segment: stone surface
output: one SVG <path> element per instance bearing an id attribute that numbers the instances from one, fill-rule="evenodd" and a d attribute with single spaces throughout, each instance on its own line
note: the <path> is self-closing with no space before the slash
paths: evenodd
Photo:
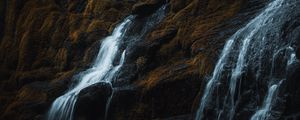
<path id="1" fill-rule="evenodd" d="M 103 83 L 97 83 L 84 89 L 79 93 L 77 101 L 75 107 L 75 113 L 74 111 L 75 117 L 79 120 L 83 120 L 83 119 L 87 120 L 104 119 L 106 110 L 106 105 L 108 100 L 112 93 L 112 88 L 110 84 L 108 83 Z"/>
<path id="2" fill-rule="evenodd" d="M 226 39 L 246 23 L 264 7 L 268 0 L 144 0 L 14 0 L 5 0 L 0 2 L 0 119 L 24 120 L 43 119 L 53 100 L 64 93 L 72 81 L 74 75 L 90 66 L 98 50 L 102 38 L 110 34 L 117 23 L 130 14 L 135 14 L 140 18 L 138 22 L 143 22 L 142 18 L 150 15 L 163 4 L 167 2 L 168 6 L 167 15 L 164 20 L 149 33 L 142 41 L 138 41 L 132 49 L 127 53 L 126 62 L 122 68 L 118 78 L 113 83 L 115 89 L 109 110 L 109 118 L 113 120 L 152 120 L 167 120 L 192 119 L 199 103 L 205 80 L 209 77 Z M 76 114 L 78 119 L 84 119 L 103 118 L 105 104 L 112 91 L 109 85 L 100 83 L 83 90 L 79 96 Z M 283 118 L 299 118 L 299 90 L 297 86 L 299 82 L 299 67 L 295 67 L 295 70 L 290 72 L 290 82 L 286 90 L 290 92 L 287 101 L 283 103 L 287 106 Z M 300 36 L 296 31 L 289 31 L 295 29 L 300 23 L 294 23 L 286 28 L 287 33 Z M 246 116 L 250 113 L 242 110 L 241 116 Z M 299 59 L 300 50 L 298 46 L 297 55 Z"/>

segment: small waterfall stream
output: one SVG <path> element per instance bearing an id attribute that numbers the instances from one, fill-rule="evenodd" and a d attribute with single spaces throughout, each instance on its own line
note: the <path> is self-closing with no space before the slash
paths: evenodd
<path id="1" fill-rule="evenodd" d="M 300 13 L 297 7 L 300 3 L 298 0 L 272 0 L 263 11 L 254 18 L 246 25 L 235 33 L 226 43 L 214 69 L 212 76 L 208 81 L 203 91 L 200 103 L 195 120 L 208 119 L 225 119 L 234 120 L 237 116 L 236 112 L 245 109 L 255 109 L 252 116 L 248 116 L 248 119 L 255 120 L 278 119 L 275 114 L 281 114 L 277 112 L 272 112 L 272 108 L 276 102 L 281 84 L 283 84 L 287 76 L 287 71 L 290 66 L 298 61 L 295 54 L 295 45 L 297 40 L 290 38 L 292 37 L 283 38 L 285 34 L 283 30 L 287 23 L 297 18 Z M 265 97 L 260 100 L 262 92 Z M 247 97 L 248 101 L 243 99 Z M 267 91 L 265 93 L 261 91 Z"/>
<path id="2" fill-rule="evenodd" d="M 277 90 L 280 84 L 279 82 L 279 84 L 275 84 L 270 87 L 266 97 L 263 103 L 263 104 L 262 108 L 255 113 L 251 118 L 251 120 L 266 120 L 268 117 L 268 115 L 271 109 L 272 101 L 274 97 L 275 95 L 276 97 Z"/>
<path id="3" fill-rule="evenodd" d="M 48 120 L 73 120 L 75 104 L 80 91 L 94 84 L 101 82 L 106 82 L 112 85 L 112 82 L 117 73 L 125 62 L 126 53 L 126 49 L 133 44 L 128 42 L 135 42 L 142 39 L 148 32 L 160 22 L 161 22 L 165 15 L 165 10 L 167 5 L 163 5 L 162 7 L 158 9 L 155 13 L 146 18 L 141 29 L 135 33 L 127 35 L 127 31 L 133 28 L 135 19 L 135 16 L 131 15 L 126 18 L 118 25 L 116 27 L 111 35 L 105 38 L 104 38 L 97 56 L 93 64 L 90 68 L 83 72 L 79 73 L 80 78 L 78 80 L 76 85 L 70 89 L 63 95 L 59 97 L 53 102 L 48 114 Z M 107 103 L 105 117 L 106 120 L 111 99 L 113 99 L 113 93 Z M 118 53 L 121 53 L 121 55 L 117 65 L 114 65 L 114 60 L 118 57 Z M 120 49 L 122 43 L 123 47 L 125 43 L 125 50 Z"/>
<path id="4" fill-rule="evenodd" d="M 116 27 L 111 36 L 106 37 L 103 41 L 100 49 L 96 59 L 92 67 L 86 71 L 82 74 L 79 82 L 75 87 L 71 89 L 66 93 L 55 100 L 50 109 L 48 117 L 49 120 L 72 120 L 73 118 L 74 107 L 77 99 L 77 97 L 81 90 L 93 84 L 100 82 L 111 82 L 112 78 L 114 75 L 120 68 L 123 65 L 125 57 L 125 50 L 123 51 L 118 65 L 114 66 L 113 64 L 113 60 L 114 60 L 118 51 L 120 42 L 122 39 L 128 27 L 132 22 L 133 16 L 129 16 L 120 24 Z"/>

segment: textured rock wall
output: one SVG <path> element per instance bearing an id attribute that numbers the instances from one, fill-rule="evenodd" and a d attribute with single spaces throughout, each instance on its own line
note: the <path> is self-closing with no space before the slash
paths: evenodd
<path id="1" fill-rule="evenodd" d="M 78 0 L 74 1 L 66 0 L 9 0 L 5 1 L 1 1 L 1 17 L 0 21 L 1 27 L 1 34 L 4 33 L 0 45 L 0 69 L 1 80 L 0 105 L 2 117 L 9 119 L 30 119 L 36 116 L 35 114 L 44 114 L 55 97 L 61 94 L 67 87 L 74 73 L 88 66 L 92 61 L 102 38 L 108 35 L 117 22 L 121 20 L 129 14 L 130 14 L 132 6 L 137 2 L 133 1 L 89 0 Z M 42 108 L 32 112 L 33 106 L 43 107 Z M 20 116 L 13 116 L 18 113 Z M 33 92 L 36 96 L 32 96 Z M 4 26 L 1 25 L 4 21 Z"/>
<path id="2" fill-rule="evenodd" d="M 213 0 L 192 0 L 188 1 L 184 0 L 171 0 L 170 3 L 168 16 L 165 19 L 155 30 L 148 35 L 145 40 L 137 45 L 134 55 L 130 56 L 132 60 L 127 63 L 129 67 L 123 69 L 124 77 L 135 86 L 134 90 L 119 90 L 120 94 L 115 94 L 115 99 L 112 103 L 112 113 L 119 113 L 116 115 L 112 114 L 112 119 L 163 119 L 172 116 L 179 116 L 179 118 L 175 117 L 169 119 L 192 119 L 194 113 L 198 106 L 202 85 L 203 80 L 210 75 L 218 56 L 219 52 L 223 47 L 223 45 L 227 38 L 243 25 L 261 9 L 266 1 L 251 0 L 249 1 L 227 0 L 223 1 Z M 131 72 L 125 72 L 129 70 Z M 130 77 L 127 75 L 133 75 Z M 128 100 L 125 98 L 131 98 Z"/>
<path id="3" fill-rule="evenodd" d="M 166 1 L 160 0 L 36 0 L 9 0 L 0 2 L 0 26 L 2 22 L 3 37 L 0 41 L 0 86 L 1 90 L 0 95 L 0 118 L 11 119 L 42 119 L 54 99 L 65 91 L 73 78 L 72 76 L 90 65 L 98 50 L 102 38 L 110 34 L 115 25 L 130 13 L 136 14 L 141 19 L 151 14 Z M 264 6 L 267 0 L 168 0 L 168 13 L 164 21 L 151 32 L 144 40 L 137 43 L 129 52 L 126 62 L 114 84 L 117 89 L 114 94 L 109 111 L 108 119 L 125 120 L 170 119 L 191 119 L 198 105 L 202 83 L 210 74 L 226 39 L 242 26 Z M 90 94 L 102 95 L 102 92 Z"/>

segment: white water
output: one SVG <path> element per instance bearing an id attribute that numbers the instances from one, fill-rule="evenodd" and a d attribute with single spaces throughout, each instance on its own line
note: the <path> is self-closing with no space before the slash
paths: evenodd
<path id="1" fill-rule="evenodd" d="M 268 91 L 267 96 L 264 101 L 263 103 L 263 107 L 254 114 L 251 118 L 251 120 L 267 120 L 271 115 L 270 116 L 270 112 L 272 105 L 272 100 L 274 99 L 274 95 L 275 96 L 277 91 L 280 84 L 275 84 L 271 86 Z"/>
<path id="2" fill-rule="evenodd" d="M 264 101 L 262 107 L 258 110 L 255 113 L 251 118 L 251 120 L 267 120 L 271 118 L 272 118 L 271 109 L 272 111 L 272 104 L 274 100 L 275 102 L 279 86 L 281 85 L 283 80 L 286 80 L 284 79 L 279 82 L 270 86 L 268 89 L 268 92 L 266 98 L 264 98 Z M 286 48 L 284 48 L 279 50 L 274 54 L 273 59 L 275 59 L 281 51 L 286 50 L 286 52 L 290 55 L 285 57 L 287 57 L 286 70 L 294 63 L 296 63 L 298 61 L 295 54 L 294 48 L 293 48 L 289 46 Z M 273 61 L 271 71 L 275 68 L 276 64 L 275 65 L 275 61 Z M 271 77 L 273 76 L 273 72 L 272 72 L 271 73 Z"/>
<path id="3" fill-rule="evenodd" d="M 127 17 L 124 21 L 117 26 L 116 27 L 111 35 L 103 39 L 101 46 L 96 59 L 93 64 L 92 67 L 85 71 L 80 73 L 80 77 L 77 85 L 72 88 L 63 95 L 57 98 L 53 103 L 48 114 L 48 120 L 73 120 L 74 114 L 73 116 L 75 104 L 79 93 L 83 89 L 96 83 L 102 82 L 106 82 L 112 85 L 111 83 L 116 74 L 122 66 L 124 62 L 127 48 L 135 42 L 142 39 L 148 32 L 160 22 L 162 21 L 165 16 L 166 12 L 166 6 L 168 5 L 164 5 L 153 14 L 146 18 L 143 24 L 142 28 L 128 36 L 124 36 L 129 29 L 131 29 L 130 25 L 133 24 L 132 22 L 135 17 L 131 16 Z M 105 110 L 105 114 L 104 119 L 108 119 L 108 114 L 110 103 L 113 98 L 114 90 L 111 95 L 108 99 Z M 113 64 L 113 63 L 117 56 L 118 52 L 122 53 L 117 66 Z M 126 45 L 126 49 L 121 51 L 119 49 L 122 42 Z M 127 42 L 134 42 L 132 43 L 125 43 Z"/>
<path id="4" fill-rule="evenodd" d="M 118 65 L 113 65 L 113 61 L 114 61 L 119 51 L 119 46 L 129 25 L 132 23 L 133 16 L 129 16 L 120 24 L 115 28 L 112 34 L 104 39 L 102 43 L 96 59 L 92 67 L 84 72 L 80 73 L 80 77 L 77 85 L 68 91 L 68 92 L 61 96 L 56 99 L 52 105 L 50 111 L 49 110 L 48 120 L 72 120 L 73 118 L 74 107 L 79 93 L 83 89 L 89 86 L 99 82 L 106 82 L 110 83 L 115 74 L 120 68 L 123 65 L 125 57 L 126 51 L 122 51 L 122 54 Z"/>
<path id="5" fill-rule="evenodd" d="M 243 78 L 243 74 L 249 71 L 254 71 L 255 75 L 257 81 L 267 84 L 271 84 L 264 100 L 262 107 L 259 108 L 251 118 L 253 120 L 259 120 L 259 118 L 269 118 L 272 107 L 273 100 L 276 96 L 276 92 L 280 86 L 281 81 L 285 80 L 287 70 L 288 66 L 297 61 L 294 49 L 291 45 L 294 41 L 282 40 L 280 37 L 282 33 L 281 28 L 287 21 L 297 14 L 294 10 L 299 1 L 295 0 L 275 0 L 270 2 L 262 12 L 253 19 L 244 27 L 239 30 L 231 37 L 229 39 L 225 45 L 218 61 L 214 69 L 212 76 L 208 81 L 205 87 L 195 119 L 198 120 L 204 119 L 206 108 L 215 112 L 213 116 L 208 116 L 209 119 L 228 119 L 230 120 L 235 119 L 236 109 L 240 99 L 241 92 L 250 91 L 248 90 L 243 90 L 246 88 L 241 88 Z M 228 88 L 226 95 L 215 95 L 217 86 L 224 89 Z M 218 101 L 221 97 L 223 101 Z M 283 63 L 280 65 L 275 65 L 279 63 Z M 269 70 L 265 69 L 267 68 L 272 68 Z M 248 81 L 252 79 L 244 79 Z"/>
<path id="6" fill-rule="evenodd" d="M 211 93 L 215 87 L 216 83 L 220 78 L 221 73 L 225 64 L 224 60 L 225 61 L 227 61 L 227 56 L 230 51 L 231 47 L 232 47 L 233 41 L 231 38 L 226 44 L 223 50 L 220 58 L 214 70 L 212 78 L 209 81 L 206 86 L 204 94 L 201 99 L 200 107 L 199 108 L 197 112 L 196 119 L 196 120 L 200 120 L 202 116 L 202 114 L 207 103 L 211 98 L 210 99 L 212 93 Z"/>

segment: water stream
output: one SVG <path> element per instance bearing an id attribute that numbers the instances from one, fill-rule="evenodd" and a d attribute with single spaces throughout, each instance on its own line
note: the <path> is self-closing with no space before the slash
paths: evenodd
<path id="1" fill-rule="evenodd" d="M 112 78 L 116 72 L 120 69 L 124 62 L 126 50 L 122 51 L 122 55 L 119 61 L 119 64 L 114 66 L 113 61 L 115 58 L 119 49 L 120 42 L 122 39 L 129 25 L 132 24 L 133 16 L 129 16 L 120 24 L 115 28 L 112 34 L 104 39 L 102 43 L 96 59 L 92 67 L 84 72 L 83 73 L 79 79 L 80 80 L 76 86 L 71 89 L 63 95 L 57 98 L 53 103 L 49 112 L 48 119 L 49 120 L 72 120 L 73 118 L 74 108 L 78 95 L 82 89 L 99 82 L 111 82 Z"/>
<path id="2" fill-rule="evenodd" d="M 262 120 L 274 118 L 276 115 L 271 114 L 273 105 L 276 101 L 277 93 L 279 91 L 281 83 L 286 80 L 288 67 L 292 64 L 298 61 L 296 57 L 294 49 L 296 40 L 289 38 L 283 38 L 284 34 L 283 28 L 287 23 L 296 18 L 299 14 L 297 7 L 300 3 L 300 1 L 294 0 L 273 0 L 254 18 L 247 24 L 239 30 L 227 40 L 215 67 L 211 78 L 207 81 L 195 119 L 197 120 L 206 119 L 227 119 L 231 120 L 236 119 L 237 115 L 236 113 L 238 106 L 246 105 L 247 109 L 257 109 L 249 119 L 256 120 Z M 266 90 L 264 100 L 261 104 L 261 100 L 254 98 L 260 98 L 261 90 Z M 242 97 L 250 96 L 247 103 Z M 260 89 L 257 91 L 252 89 Z M 216 94 L 218 93 L 225 93 L 223 94 Z"/>
<path id="3" fill-rule="evenodd" d="M 135 42 L 142 39 L 145 35 L 147 33 L 159 23 L 164 18 L 165 14 L 166 5 L 164 5 L 153 14 L 149 16 L 150 17 L 145 18 L 142 29 L 133 34 L 128 35 L 127 32 L 134 27 L 135 16 L 129 16 L 123 20 L 120 24 L 116 26 L 111 35 L 103 39 L 102 43 L 97 56 L 93 64 L 90 68 L 83 72 L 79 73 L 80 78 L 78 80 L 76 85 L 70 89 L 63 95 L 59 97 L 53 102 L 48 114 L 48 120 L 73 120 L 75 104 L 80 91 L 94 84 L 101 82 L 106 82 L 112 85 L 112 82 L 117 73 L 125 62 L 126 53 L 126 49 Z M 108 100 L 106 108 L 106 112 L 108 111 L 111 99 L 113 99 L 113 93 Z M 120 50 L 121 44 L 127 46 L 124 50 Z M 120 58 L 117 65 L 113 64 L 118 57 Z M 105 120 L 106 118 L 108 113 L 105 113 Z M 122 56 L 118 56 L 118 53 L 121 53 Z"/>

